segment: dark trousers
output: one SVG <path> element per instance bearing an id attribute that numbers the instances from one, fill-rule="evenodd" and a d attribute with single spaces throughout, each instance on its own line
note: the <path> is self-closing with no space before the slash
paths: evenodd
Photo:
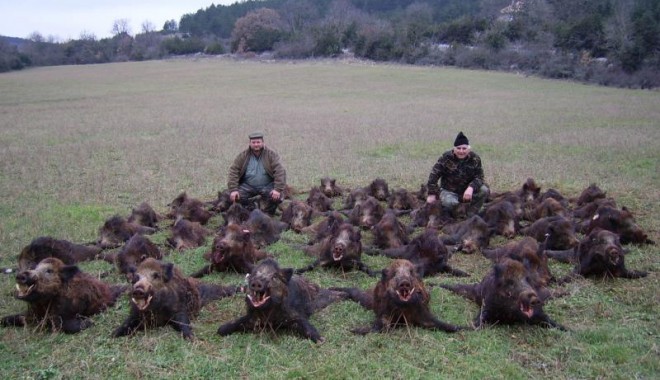
<path id="1" fill-rule="evenodd" d="M 249 209 L 253 209 L 261 204 L 265 204 L 264 211 L 270 215 L 274 215 L 278 205 L 282 202 L 281 199 L 276 201 L 271 198 L 270 194 L 274 187 L 274 183 L 271 183 L 261 187 L 255 187 L 245 183 L 241 183 L 238 188 L 240 204 Z M 261 199 L 254 199 L 259 195 Z"/>

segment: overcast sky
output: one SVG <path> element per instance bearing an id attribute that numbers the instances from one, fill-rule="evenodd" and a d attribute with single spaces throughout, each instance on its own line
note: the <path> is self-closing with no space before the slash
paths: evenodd
<path id="1" fill-rule="evenodd" d="M 39 32 L 43 37 L 53 36 L 62 41 L 79 38 L 82 32 L 94 34 L 98 39 L 112 36 L 112 27 L 115 20 L 126 19 L 132 35 L 141 32 L 143 23 L 148 20 L 157 30 L 161 30 L 165 21 L 174 19 L 177 23 L 184 14 L 193 13 L 200 9 L 207 9 L 211 4 L 222 5 L 229 5 L 239 0 L 0 0 L 0 35 L 25 38 L 34 32 Z"/>

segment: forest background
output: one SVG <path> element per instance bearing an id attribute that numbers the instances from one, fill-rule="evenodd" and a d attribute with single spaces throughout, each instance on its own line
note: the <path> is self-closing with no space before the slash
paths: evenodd
<path id="1" fill-rule="evenodd" d="M 637 88 L 657 88 L 660 84 L 660 2 L 653 0 L 249 0 L 227 5 L 214 5 L 166 22 L 160 28 L 145 21 L 134 34 L 127 19 L 117 19 L 112 26 L 113 37 L 100 39 L 82 31 L 78 39 L 61 41 L 36 31 L 25 39 L 20 36 L 0 37 L 0 72 L 38 66 L 150 60 L 179 55 L 202 54 L 237 54 L 241 57 L 262 57 L 280 59 L 304 59 L 326 57 L 344 57 L 420 65 L 440 65 L 479 69 L 500 70 L 614 86 Z"/>

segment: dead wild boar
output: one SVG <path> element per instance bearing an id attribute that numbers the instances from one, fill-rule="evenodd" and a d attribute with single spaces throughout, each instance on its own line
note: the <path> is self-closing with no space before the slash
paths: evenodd
<path id="1" fill-rule="evenodd" d="M 418 227 L 440 229 L 445 225 L 453 221 L 453 220 L 447 211 L 443 210 L 440 202 L 428 203 L 425 202 L 418 208 L 412 211 L 411 216 L 411 222 L 408 227 L 409 232 Z"/>
<path id="2" fill-rule="evenodd" d="M 486 249 L 490 243 L 491 231 L 487 223 L 479 215 L 474 215 L 460 222 L 447 225 L 442 229 L 443 233 L 441 237 L 442 242 L 447 245 L 454 246 L 454 251 L 460 251 L 469 254 Z"/>
<path id="3" fill-rule="evenodd" d="M 197 222 L 203 225 L 207 224 L 208 220 L 214 215 L 205 207 L 207 207 L 205 203 L 198 199 L 190 197 L 184 192 L 183 192 L 169 204 L 170 210 L 167 217 L 177 220 L 182 218 L 193 222 Z"/>
<path id="4" fill-rule="evenodd" d="M 332 210 L 332 199 L 325 195 L 322 190 L 317 187 L 313 187 L 310 191 L 306 202 L 315 212 L 322 213 Z"/>
<path id="5" fill-rule="evenodd" d="M 257 250 L 252 242 L 250 230 L 235 224 L 231 224 L 221 228 L 220 232 L 215 236 L 211 252 L 205 254 L 204 258 L 211 262 L 198 271 L 191 275 L 191 277 L 200 278 L 206 275 L 210 274 L 214 271 L 219 272 L 231 271 L 239 273 L 249 273 L 257 262 L 269 256 L 264 252 Z"/>
<path id="6" fill-rule="evenodd" d="M 543 218 L 553 216 L 559 216 L 568 217 L 569 212 L 563 204 L 555 198 L 550 197 L 544 199 L 533 209 L 532 213 L 532 217 L 527 220 L 534 221 Z"/>
<path id="7" fill-rule="evenodd" d="M 560 250 L 571 249 L 579 243 L 575 233 L 575 227 L 573 222 L 561 216 L 551 216 L 542 218 L 537 220 L 529 226 L 521 230 L 521 234 L 535 238 L 540 243 L 545 242 L 545 249 L 552 250 Z"/>
<path id="8" fill-rule="evenodd" d="M 255 209 L 250 212 L 249 218 L 242 225 L 251 232 L 251 238 L 257 248 L 260 248 L 272 244 L 280 239 L 281 232 L 285 231 L 287 224 L 271 217 L 259 209 Z"/>
<path id="9" fill-rule="evenodd" d="M 513 238 L 520 227 L 518 224 L 518 220 L 516 216 L 515 209 L 512 203 L 508 201 L 497 201 L 499 202 L 492 203 L 484 210 L 483 219 L 487 224 L 492 235 L 500 235 L 509 238 Z"/>
<path id="10" fill-rule="evenodd" d="M 344 222 L 344 216 L 340 212 L 336 211 L 332 211 L 322 220 L 302 229 L 304 233 L 312 236 L 308 244 L 312 245 L 321 241 L 325 238 L 331 235 L 335 231 L 338 226 Z"/>
<path id="11" fill-rule="evenodd" d="M 635 279 L 647 276 L 647 272 L 634 270 L 630 270 L 625 267 L 625 254 L 620 242 L 619 237 L 616 233 L 598 228 L 590 232 L 588 236 L 583 239 L 575 250 L 561 252 L 560 254 L 567 253 L 564 257 L 569 260 L 558 259 L 567 262 L 575 262 L 575 267 L 572 275 L 561 280 L 562 283 L 568 282 L 576 276 L 590 277 L 613 278 L 617 277 L 631 279 Z"/>
<path id="12" fill-rule="evenodd" d="M 153 258 L 149 258 L 130 270 L 131 284 L 131 309 L 129 315 L 119 327 L 114 330 L 112 336 L 117 337 L 131 335 L 141 330 L 169 325 L 181 334 L 184 338 L 189 339 L 193 338 L 192 321 L 199 313 L 202 307 L 210 301 L 233 295 L 236 291 L 235 287 L 226 287 L 215 284 L 202 283 L 195 279 L 184 277 L 179 270 L 171 263 L 165 263 Z"/>
<path id="13" fill-rule="evenodd" d="M 343 270 L 349 270 L 355 268 L 368 274 L 373 276 L 373 272 L 361 261 L 362 251 L 361 235 L 360 231 L 349 223 L 344 222 L 334 228 L 331 235 L 325 238 L 320 242 L 306 249 L 305 252 L 318 258 L 313 263 L 304 268 L 296 270 L 297 274 L 303 273 L 319 266 L 339 268 Z"/>
<path id="14" fill-rule="evenodd" d="M 388 199 L 388 208 L 396 210 L 413 210 L 419 207 L 419 202 L 417 198 L 410 192 L 402 188 L 393 191 Z"/>
<path id="15" fill-rule="evenodd" d="M 366 200 L 360 204 L 356 205 L 351 211 L 349 217 L 349 221 L 354 225 L 365 229 L 369 229 L 378 223 L 384 214 L 384 208 L 377 199 L 369 195 Z"/>
<path id="16" fill-rule="evenodd" d="M 374 245 L 380 249 L 395 248 L 400 247 L 409 243 L 409 239 L 406 227 L 397 217 L 393 209 L 388 209 L 378 223 L 372 227 L 372 232 L 374 236 Z"/>
<path id="17" fill-rule="evenodd" d="M 105 223 L 99 230 L 99 237 L 96 244 L 103 249 L 115 248 L 120 246 L 130 239 L 135 234 L 152 234 L 157 231 L 155 228 L 143 226 L 136 223 L 130 223 L 123 217 L 116 215 L 103 222 Z"/>
<path id="18" fill-rule="evenodd" d="M 27 302 L 27 309 L 26 313 L 7 316 L 1 319 L 2 326 L 34 326 L 67 333 L 76 333 L 93 325 L 90 317 L 103 311 L 114 304 L 117 298 L 123 291 L 124 287 L 113 287 L 80 270 L 77 266 L 64 264 L 59 258 L 51 257 L 43 260 L 33 269 L 24 270 L 16 275 L 16 289 L 15 298 Z"/>
<path id="19" fill-rule="evenodd" d="M 101 248 L 97 246 L 89 246 L 73 243 L 66 240 L 57 239 L 47 236 L 43 236 L 35 239 L 29 244 L 22 249 L 18 257 L 18 272 L 30 269 L 34 269 L 39 262 L 48 257 L 54 257 L 59 259 L 66 265 L 72 265 L 82 261 L 87 261 L 96 259 L 101 252 Z"/>
<path id="20" fill-rule="evenodd" d="M 280 220 L 288 225 L 290 229 L 297 233 L 301 233 L 304 228 L 310 226 L 313 214 L 313 209 L 305 202 L 298 200 L 292 200 L 282 213 Z"/>
<path id="21" fill-rule="evenodd" d="M 588 234 L 595 229 L 599 228 L 614 232 L 619 235 L 622 244 L 655 244 L 655 242 L 649 239 L 647 235 L 637 224 L 632 213 L 624 206 L 620 209 L 604 206 L 599 208 L 594 216 L 591 220 L 585 232 Z"/>
<path id="22" fill-rule="evenodd" d="M 352 210 L 356 206 L 360 204 L 366 200 L 369 195 L 368 191 L 364 188 L 359 188 L 352 190 L 346 198 L 344 206 L 344 210 Z"/>
<path id="23" fill-rule="evenodd" d="M 164 218 L 154 210 L 149 203 L 143 201 L 137 208 L 133 208 L 132 211 L 127 220 L 129 223 L 133 223 L 138 224 L 143 226 L 158 229 L 158 223 Z"/>
<path id="24" fill-rule="evenodd" d="M 593 183 L 583 190 L 579 196 L 576 201 L 576 205 L 579 207 L 597 200 L 606 198 L 606 193 L 595 184 Z"/>
<path id="25" fill-rule="evenodd" d="M 546 299 L 552 296 L 550 292 L 546 287 L 555 280 L 548 265 L 548 258 L 545 248 L 545 244 L 539 244 L 533 237 L 524 237 L 523 239 L 510 242 L 500 247 L 482 250 L 483 255 L 496 263 L 505 259 L 512 259 L 517 260 L 523 263 L 528 272 L 528 279 L 530 283 L 537 291 L 542 299 Z"/>
<path id="26" fill-rule="evenodd" d="M 224 221 L 224 225 L 235 224 L 242 224 L 247 221 L 250 215 L 250 211 L 239 203 L 240 202 L 235 202 L 224 212 L 221 213 Z"/>
<path id="27" fill-rule="evenodd" d="M 167 240 L 168 244 L 175 249 L 179 250 L 179 251 L 196 248 L 205 244 L 206 238 L 207 236 L 211 235 L 211 231 L 207 229 L 198 222 L 192 222 L 186 219 L 180 219 L 171 227 L 171 236 Z"/>
<path id="28" fill-rule="evenodd" d="M 324 177 L 320 179 L 320 184 L 319 188 L 323 194 L 330 198 L 341 196 L 343 193 L 343 189 L 336 184 L 336 178 Z"/>
<path id="29" fill-rule="evenodd" d="M 382 255 L 388 257 L 398 259 L 406 259 L 414 264 L 418 273 L 423 277 L 430 276 L 440 273 L 448 273 L 454 276 L 465 277 L 469 275 L 461 270 L 452 268 L 448 262 L 452 255 L 447 249 L 438 236 L 437 230 L 428 227 L 423 233 L 413 239 L 409 244 L 396 248 L 386 249 L 382 251 Z"/>
<path id="30" fill-rule="evenodd" d="M 217 191 L 217 198 L 207 203 L 211 206 L 210 211 L 217 213 L 225 212 L 233 203 L 230 199 L 230 190 L 225 190 L 221 191 Z"/>
<path id="31" fill-rule="evenodd" d="M 143 235 L 135 234 L 121 249 L 117 254 L 115 259 L 115 263 L 120 273 L 127 274 L 131 268 L 136 266 L 147 258 L 162 259 L 163 255 L 156 245 Z"/>
<path id="32" fill-rule="evenodd" d="M 371 326 L 356 328 L 351 331 L 357 334 L 366 334 L 372 332 L 388 332 L 393 329 L 402 326 L 416 326 L 431 329 L 436 329 L 451 333 L 461 330 L 462 328 L 442 321 L 432 314 L 429 306 L 430 296 L 424 285 L 422 278 L 417 272 L 415 266 L 407 260 L 397 259 L 392 262 L 390 266 L 382 271 L 381 279 L 371 291 L 364 291 L 357 288 L 332 288 L 346 293 L 350 299 L 358 303 L 365 308 L 374 311 L 375 319 Z"/>
<path id="33" fill-rule="evenodd" d="M 369 195 L 375 198 L 379 201 L 387 201 L 390 195 L 388 183 L 384 179 L 380 178 L 375 178 L 370 184 L 367 188 L 368 194 Z"/>
<path id="34" fill-rule="evenodd" d="M 310 316 L 315 312 L 335 302 L 346 298 L 343 293 L 322 288 L 301 276 L 294 275 L 291 268 L 280 268 L 277 262 L 272 259 L 266 259 L 256 266 L 247 277 L 246 302 L 246 314 L 235 320 L 221 325 L 216 332 L 223 337 L 238 332 L 247 332 L 276 331 L 282 329 L 288 329 L 316 343 L 321 343 L 325 340 L 314 326 L 309 321 Z"/>
<path id="35" fill-rule="evenodd" d="M 480 283 L 467 285 L 458 284 L 454 285 L 444 284 L 440 286 L 474 301 L 480 308 L 474 322 L 475 328 L 480 328 L 486 325 L 505 324 L 525 324 L 566 330 L 566 328 L 551 319 L 543 309 L 543 302 L 536 289 L 530 284 L 529 277 L 530 273 L 523 262 L 509 258 L 504 258 L 493 265 L 491 270 Z"/>

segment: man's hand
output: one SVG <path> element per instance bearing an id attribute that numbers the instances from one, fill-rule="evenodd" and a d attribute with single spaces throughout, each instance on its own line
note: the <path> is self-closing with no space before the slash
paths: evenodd
<path id="1" fill-rule="evenodd" d="M 427 203 L 432 204 L 436 202 L 437 198 L 435 195 L 428 195 L 427 198 Z"/>
<path id="2" fill-rule="evenodd" d="M 279 200 L 281 196 L 280 192 L 276 190 L 272 190 L 270 194 L 271 198 L 275 201 Z"/>
<path id="3" fill-rule="evenodd" d="M 473 188 L 470 186 L 468 186 L 463 195 L 463 200 L 466 202 L 470 202 L 472 199 L 473 192 Z"/>
<path id="4" fill-rule="evenodd" d="M 234 191 L 230 193 L 230 198 L 231 202 L 235 202 L 239 200 L 240 196 L 238 191 Z"/>

